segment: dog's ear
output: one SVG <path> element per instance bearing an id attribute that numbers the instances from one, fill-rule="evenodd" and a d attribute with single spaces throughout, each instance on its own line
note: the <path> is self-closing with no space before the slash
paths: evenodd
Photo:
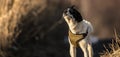
<path id="1" fill-rule="evenodd" d="M 74 11 L 76 11 L 75 6 L 76 5 L 72 5 L 72 6 L 68 8 L 70 13 L 73 14 Z"/>
<path id="2" fill-rule="evenodd" d="M 73 16 L 77 22 L 79 22 L 83 20 L 81 15 L 79 11 L 76 10 L 75 5 L 73 5 L 69 8 L 72 10 L 69 11 Z"/>

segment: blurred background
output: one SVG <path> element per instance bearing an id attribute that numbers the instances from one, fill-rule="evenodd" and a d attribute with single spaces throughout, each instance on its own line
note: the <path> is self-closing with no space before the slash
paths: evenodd
<path id="1" fill-rule="evenodd" d="M 114 38 L 114 30 L 115 28 L 117 32 L 119 37 L 120 25 L 119 26 L 120 10 L 120 5 L 119 7 L 120 1 L 118 0 L 0 0 L 0 42 L 0 57 L 70 57 L 69 54 L 69 44 L 67 40 L 67 37 L 68 27 L 62 16 L 63 10 L 70 6 L 75 5 L 77 10 L 82 14 L 83 18 L 91 22 L 94 28 L 94 35 L 95 35 L 100 39 L 105 39 Z M 103 45 L 101 43 L 107 43 L 105 42 L 101 42 L 95 45 L 92 46 L 99 51 L 94 51 L 96 52 L 95 57 L 100 57 L 99 53 L 101 49 L 105 49 L 102 47 L 101 48 L 99 47 Z M 82 53 L 80 49 L 78 49 L 78 56 L 81 56 Z"/>

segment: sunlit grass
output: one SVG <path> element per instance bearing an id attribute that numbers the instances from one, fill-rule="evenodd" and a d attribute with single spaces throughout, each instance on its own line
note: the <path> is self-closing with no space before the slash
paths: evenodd
<path id="1" fill-rule="evenodd" d="M 100 56 L 103 57 L 120 57 L 120 39 L 116 30 L 115 28 L 114 30 L 114 34 L 115 38 L 113 39 L 111 44 L 109 44 L 109 46 L 111 50 L 110 51 L 105 47 L 107 46 L 104 46 L 106 50 L 106 51 L 103 52 L 104 55 Z"/>

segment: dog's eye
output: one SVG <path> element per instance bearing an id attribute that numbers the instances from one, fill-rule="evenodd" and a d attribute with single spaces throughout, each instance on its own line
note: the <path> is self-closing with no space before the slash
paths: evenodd
<path id="1" fill-rule="evenodd" d="M 68 12 L 65 13 L 68 15 L 70 15 L 70 13 Z"/>

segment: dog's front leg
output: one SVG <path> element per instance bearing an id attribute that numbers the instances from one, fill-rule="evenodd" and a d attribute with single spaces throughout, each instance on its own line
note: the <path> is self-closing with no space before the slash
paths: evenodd
<path id="1" fill-rule="evenodd" d="M 70 40 L 69 39 L 70 49 L 70 56 L 72 57 L 76 57 L 76 47 L 75 46 L 71 44 Z"/>
<path id="2" fill-rule="evenodd" d="M 82 40 L 78 42 L 80 43 L 78 43 L 82 50 L 84 54 L 84 57 L 89 57 L 89 53 L 87 48 L 88 46 L 87 44 L 87 40 L 85 39 Z"/>

